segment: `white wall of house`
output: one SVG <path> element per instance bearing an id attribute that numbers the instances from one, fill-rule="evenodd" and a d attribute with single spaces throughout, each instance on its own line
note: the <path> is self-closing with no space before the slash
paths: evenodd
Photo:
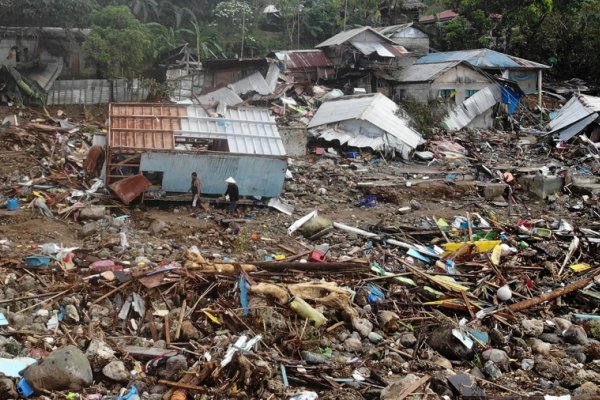
<path id="1" fill-rule="evenodd" d="M 486 76 L 466 66 L 459 64 L 440 75 L 430 82 L 404 83 L 397 85 L 396 90 L 396 99 L 401 100 L 408 99 L 424 103 L 446 96 L 450 93 L 449 102 L 459 104 L 463 102 L 466 98 L 490 84 L 492 80 Z"/>

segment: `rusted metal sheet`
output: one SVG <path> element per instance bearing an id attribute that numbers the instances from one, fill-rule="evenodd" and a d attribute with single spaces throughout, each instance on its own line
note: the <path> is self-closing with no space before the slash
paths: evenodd
<path id="1" fill-rule="evenodd" d="M 124 204 L 128 205 L 136 198 L 142 194 L 145 190 L 149 188 L 152 184 L 146 177 L 141 174 L 128 177 L 110 185 L 110 189 L 114 191 L 115 193 Z"/>
<path id="2" fill-rule="evenodd" d="M 173 131 L 181 129 L 180 118 L 186 115 L 186 108 L 176 105 L 146 104 L 111 104 L 109 115 L 110 121 L 109 146 L 114 149 L 173 149 L 175 144 Z"/>
<path id="3" fill-rule="evenodd" d="M 284 62 L 287 69 L 292 70 L 300 69 L 303 70 L 310 68 L 320 67 L 322 68 L 333 67 L 332 63 L 321 50 L 291 50 L 289 51 L 277 51 L 275 54 L 279 60 Z"/>

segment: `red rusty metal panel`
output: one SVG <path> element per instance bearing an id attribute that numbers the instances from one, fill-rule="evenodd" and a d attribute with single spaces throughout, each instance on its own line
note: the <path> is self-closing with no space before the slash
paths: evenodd
<path id="1" fill-rule="evenodd" d="M 146 149 L 169 150 L 175 147 L 174 131 L 181 129 L 181 118 L 187 115 L 186 106 L 176 105 L 149 104 L 123 103 L 125 104 L 111 104 L 110 111 L 109 144 L 112 149 Z"/>
<path id="2" fill-rule="evenodd" d="M 152 184 L 146 177 L 141 174 L 137 175 L 131 176 L 114 183 L 109 186 L 115 193 L 124 204 L 128 205 L 136 198 L 142 194 L 145 190 L 149 188 Z"/>
<path id="3" fill-rule="evenodd" d="M 287 52 L 287 57 L 286 64 L 287 68 L 291 70 L 298 69 L 302 69 L 320 67 L 333 67 L 332 62 L 325 55 L 322 50 L 316 50 L 312 51 L 300 51 L 296 52 L 292 51 Z"/>

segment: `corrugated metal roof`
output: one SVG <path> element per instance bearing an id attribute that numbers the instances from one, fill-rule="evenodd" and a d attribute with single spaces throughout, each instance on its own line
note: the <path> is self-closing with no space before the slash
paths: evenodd
<path id="1" fill-rule="evenodd" d="M 322 50 L 314 49 L 308 50 L 287 50 L 274 52 L 277 59 L 284 62 L 287 69 L 291 70 L 298 69 L 304 70 L 308 68 L 323 67 L 332 67 L 333 65 L 331 61 L 326 56 Z"/>
<path id="2" fill-rule="evenodd" d="M 582 120 L 588 118 L 591 114 L 600 113 L 600 97 L 597 97 L 580 94 L 575 94 L 561 109 L 556 117 L 547 124 L 547 129 L 551 132 L 556 132 L 564 129 Z M 582 130 L 585 126 L 581 128 Z"/>
<path id="3" fill-rule="evenodd" d="M 175 139 L 222 139 L 227 140 L 229 151 L 233 153 L 258 154 L 263 155 L 284 156 L 286 153 L 274 119 L 267 108 L 227 108 L 223 118 L 209 116 L 202 106 L 146 104 L 111 104 L 110 113 L 109 146 L 114 149 L 157 150 L 171 150 L 175 148 Z"/>
<path id="4" fill-rule="evenodd" d="M 110 189 L 114 191 L 122 202 L 127 205 L 131 203 L 134 199 L 141 195 L 145 190 L 149 188 L 152 184 L 142 173 L 137 175 L 131 176 L 114 183 L 110 185 Z"/>
<path id="5" fill-rule="evenodd" d="M 427 38 L 430 36 L 420 29 L 415 27 L 413 23 L 407 23 L 405 24 L 395 25 L 383 27 L 375 28 L 378 32 L 388 37 L 393 38 Z"/>
<path id="6" fill-rule="evenodd" d="M 175 132 L 175 137 L 188 138 L 227 139 L 229 151 L 233 153 L 256 154 L 265 155 L 284 156 L 286 153 L 274 119 L 267 108 L 227 108 L 224 118 L 216 118 L 208 116 L 202 107 L 194 106 L 187 106 L 187 117 L 181 120 L 181 130 Z"/>
<path id="7" fill-rule="evenodd" d="M 118 104 L 112 103 L 109 108 L 109 130 L 108 143 L 110 147 L 118 149 L 173 149 L 175 144 L 173 131 L 181 129 L 180 118 L 186 114 L 185 107 L 176 105 L 160 104 L 128 103 Z"/>
<path id="8" fill-rule="evenodd" d="M 475 118 L 491 108 L 501 99 L 501 90 L 500 86 L 495 84 L 496 85 L 491 85 L 479 91 L 467 99 L 461 104 L 456 106 L 445 119 L 443 123 L 446 125 L 448 130 L 459 130 L 470 124 Z"/>
<path id="9" fill-rule="evenodd" d="M 380 145 L 384 143 L 390 147 L 407 146 L 412 149 L 418 146 L 423 140 L 421 135 L 408 126 L 408 122 L 395 115 L 399 107 L 390 99 L 380 93 L 366 95 L 352 96 L 345 96 L 338 99 L 327 101 L 322 104 L 307 127 L 314 128 L 335 123 L 352 120 L 364 120 L 386 132 L 390 136 L 386 137 L 369 138 L 353 132 L 346 133 L 331 131 L 325 133 L 326 140 L 344 140 L 350 143 L 349 138 L 353 138 L 352 145 L 366 141 L 374 145 Z M 370 145 L 357 147 L 374 147 Z"/>
<path id="10" fill-rule="evenodd" d="M 476 67 L 484 69 L 547 69 L 551 67 L 549 66 L 520 58 L 502 53 L 489 49 L 477 49 L 473 50 L 465 50 L 446 52 L 430 53 L 419 58 L 415 64 L 425 64 L 455 61 L 466 61 Z"/>
<path id="11" fill-rule="evenodd" d="M 459 61 L 454 61 L 450 62 L 446 62 L 427 64 L 412 65 L 401 70 L 397 79 L 400 82 L 428 82 L 433 80 L 441 74 L 462 63 Z"/>
<path id="12" fill-rule="evenodd" d="M 452 19 L 459 16 L 459 14 L 452 10 L 445 10 L 435 15 L 430 15 L 424 16 L 419 19 L 419 22 L 424 23 L 431 23 L 436 21 L 436 16 L 439 21 L 444 21 Z"/>
<path id="13" fill-rule="evenodd" d="M 272 91 L 269 86 L 265 79 L 260 72 L 255 72 L 247 77 L 228 85 L 236 94 L 241 95 L 251 92 L 256 92 L 262 95 L 268 95 L 272 93 Z"/>
<path id="14" fill-rule="evenodd" d="M 378 32 L 374 29 L 368 26 L 365 27 L 357 28 L 341 32 L 337 34 L 323 42 L 314 47 L 317 48 L 335 46 L 340 45 L 350 40 L 359 34 L 365 31 L 369 31 L 385 40 L 385 41 L 389 43 L 393 43 L 393 41 L 385 36 Z"/>
<path id="15" fill-rule="evenodd" d="M 196 97 L 200 104 L 209 105 L 217 103 L 223 103 L 229 106 L 234 106 L 243 102 L 243 100 L 231 89 L 227 87 L 224 87 L 208 93 Z"/>

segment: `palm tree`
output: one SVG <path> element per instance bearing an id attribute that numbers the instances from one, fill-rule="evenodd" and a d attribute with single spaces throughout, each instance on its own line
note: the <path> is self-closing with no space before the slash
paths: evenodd
<path id="1" fill-rule="evenodd" d="M 159 14 L 158 7 L 158 2 L 155 0 L 130 0 L 130 7 L 135 15 L 143 21 L 146 22 L 151 13 L 157 18 Z"/>
<path id="2" fill-rule="evenodd" d="M 191 29 L 183 28 L 178 29 L 177 32 L 183 32 L 189 34 L 194 40 L 195 49 L 196 53 L 200 59 L 213 58 L 219 58 L 217 57 L 227 58 L 222 48 L 214 41 L 207 41 L 203 36 L 202 26 L 192 11 L 187 8 L 183 8 L 183 11 L 189 15 L 190 19 Z"/>

